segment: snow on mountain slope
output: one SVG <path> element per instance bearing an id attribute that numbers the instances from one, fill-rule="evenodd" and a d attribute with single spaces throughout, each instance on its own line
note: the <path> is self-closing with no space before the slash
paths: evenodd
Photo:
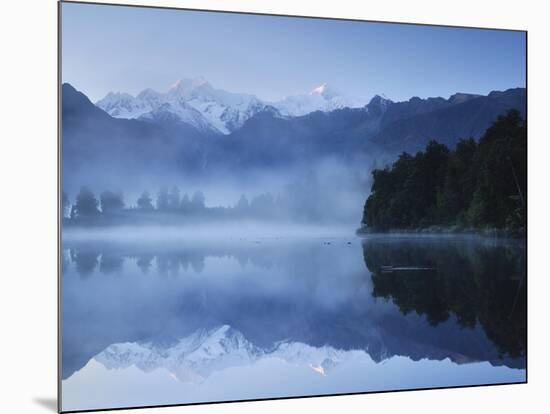
<path id="1" fill-rule="evenodd" d="M 278 102 L 273 103 L 273 106 L 278 109 L 282 116 L 302 116 L 317 111 L 329 112 L 337 109 L 341 109 L 347 107 L 359 107 L 364 105 L 345 98 L 325 83 L 313 89 L 309 94 L 290 96 Z"/>
<path id="2" fill-rule="evenodd" d="M 232 93 L 220 89 L 216 89 L 203 78 L 183 79 L 178 81 L 165 93 L 157 92 L 151 89 L 146 89 L 135 97 L 125 93 L 110 93 L 95 104 L 113 117 L 133 119 L 137 118 L 154 120 L 166 113 L 174 114 L 181 121 L 189 124 L 202 131 L 210 130 L 223 134 L 227 134 L 241 126 L 247 119 L 269 106 L 252 95 Z"/>
<path id="3" fill-rule="evenodd" d="M 210 124 L 223 133 L 228 133 L 240 127 L 249 118 L 258 112 L 264 110 L 267 105 L 262 102 L 253 95 L 232 93 L 219 89 L 213 88 L 211 84 L 202 78 L 192 79 L 193 80 L 186 79 L 178 81 L 170 89 L 167 94 L 170 101 L 178 102 L 185 102 L 192 107 L 198 110 L 207 120 Z"/>
<path id="4" fill-rule="evenodd" d="M 145 372 L 150 372 L 157 369 L 163 368 L 169 371 L 174 377 L 183 382 L 201 382 L 214 373 L 227 368 L 250 365 L 264 358 L 274 358 L 283 360 L 293 365 L 305 366 L 322 375 L 326 375 L 328 371 L 346 358 L 346 352 L 337 350 L 328 346 L 317 348 L 302 343 L 292 342 L 283 342 L 269 350 L 261 349 L 251 343 L 239 332 L 227 325 L 210 330 L 200 330 L 182 339 L 175 346 L 164 348 L 153 344 L 124 343 L 111 345 L 95 357 L 95 360 L 103 364 L 107 369 L 122 369 L 134 366 Z"/>
<path id="5" fill-rule="evenodd" d="M 127 93 L 111 92 L 95 104 L 115 118 L 158 120 L 167 119 L 167 114 L 173 114 L 181 121 L 189 124 L 201 131 L 212 131 L 223 134 L 228 134 L 239 128 L 250 118 L 259 112 L 267 110 L 274 111 L 283 116 L 301 116 L 316 111 L 322 111 L 327 112 L 347 107 L 359 107 L 365 105 L 347 99 L 326 84 L 319 85 L 308 94 L 291 96 L 277 102 L 264 102 L 253 95 L 228 92 L 224 90 L 215 88 L 205 79 L 201 77 L 192 79 L 181 79 L 171 86 L 167 92 L 162 93 L 147 88 L 135 97 Z"/>
<path id="6" fill-rule="evenodd" d="M 143 114 L 138 117 L 139 119 L 157 122 L 176 122 L 180 121 L 193 126 L 200 131 L 207 132 L 221 132 L 216 128 L 205 118 L 201 112 L 185 102 L 182 102 L 176 105 L 166 102 L 155 107 L 150 111 Z"/>
<path id="7" fill-rule="evenodd" d="M 118 92 L 110 92 L 101 100 L 96 103 L 96 105 L 114 117 L 119 118 L 137 118 L 153 109 L 147 99 L 136 98 L 129 94 Z"/>

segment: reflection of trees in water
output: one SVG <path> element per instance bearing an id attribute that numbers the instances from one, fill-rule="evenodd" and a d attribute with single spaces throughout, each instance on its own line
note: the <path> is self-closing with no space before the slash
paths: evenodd
<path id="1" fill-rule="evenodd" d="M 101 255 L 101 257 L 99 269 L 101 273 L 108 274 L 113 274 L 122 272 L 124 258 L 120 255 L 104 252 Z"/>
<path id="2" fill-rule="evenodd" d="M 99 252 L 96 250 L 83 249 L 79 249 L 71 248 L 70 253 L 71 261 L 76 263 L 76 269 L 79 275 L 84 278 L 90 276 L 95 270 L 99 262 Z"/>
<path id="3" fill-rule="evenodd" d="M 70 262 L 76 263 L 76 270 L 82 278 L 88 278 L 98 267 L 100 272 L 107 275 L 120 273 L 122 271 L 124 262 L 124 257 L 115 253 L 98 249 L 90 249 L 70 248 Z M 64 273 L 69 263 L 69 259 L 64 265 L 62 269 Z"/>
<path id="4" fill-rule="evenodd" d="M 365 264 L 372 273 L 373 296 L 392 300 L 404 315 L 412 311 L 425 316 L 430 324 L 434 326 L 446 321 L 453 313 L 462 327 L 472 328 L 479 322 L 487 335 L 497 346 L 501 354 L 516 357 L 524 356 L 526 351 L 526 288 L 524 283 L 526 262 L 525 249 L 516 244 L 497 244 L 476 240 L 457 241 L 433 240 L 387 240 L 366 239 L 363 245 Z M 394 271 L 390 267 L 428 267 L 434 270 Z"/>
<path id="5" fill-rule="evenodd" d="M 81 277 L 88 277 L 98 268 L 102 274 L 117 274 L 123 270 L 126 260 L 132 259 L 143 274 L 149 274 L 153 266 L 159 275 L 175 276 L 185 272 L 191 271 L 195 273 L 203 273 L 205 266 L 206 257 L 227 258 L 234 258 L 242 268 L 252 265 L 265 269 L 272 268 L 275 264 L 275 259 L 269 254 L 258 254 L 261 249 L 259 242 L 250 242 L 255 249 L 244 248 L 192 246 L 177 248 L 170 250 L 160 248 L 156 251 L 152 249 L 144 249 L 139 247 L 123 246 L 108 243 L 76 244 L 69 249 L 69 254 L 64 265 L 63 272 L 67 271 L 66 266 L 71 262 L 76 264 L 76 270 Z"/>
<path id="6" fill-rule="evenodd" d="M 63 249 L 62 248 L 60 258 L 61 272 L 62 276 L 66 271 L 71 262 L 71 253 L 70 249 Z"/>
<path id="7" fill-rule="evenodd" d="M 176 251 L 174 252 L 160 253 L 155 256 L 156 258 L 157 269 L 159 274 L 177 276 L 182 271 L 187 271 L 191 269 L 196 273 L 201 273 L 204 268 L 204 262 L 205 256 L 197 252 L 183 251 Z"/>
<path id="8" fill-rule="evenodd" d="M 138 267 L 139 267 L 143 274 L 148 274 L 152 265 L 153 260 L 155 256 L 151 254 L 143 254 L 136 257 L 136 263 Z"/>

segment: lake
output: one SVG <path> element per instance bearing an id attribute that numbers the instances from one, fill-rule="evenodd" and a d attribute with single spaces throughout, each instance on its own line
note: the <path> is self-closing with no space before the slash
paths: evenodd
<path id="1" fill-rule="evenodd" d="M 524 242 L 461 236 L 347 236 L 305 235 L 262 237 L 146 237 L 110 238 L 63 233 L 62 256 L 62 410 L 78 410 L 364 392 L 423 388 L 525 382 L 526 376 L 526 252 Z"/>

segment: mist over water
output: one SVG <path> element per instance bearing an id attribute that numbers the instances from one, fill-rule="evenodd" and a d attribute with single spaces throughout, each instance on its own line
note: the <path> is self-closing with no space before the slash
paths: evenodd
<path id="1" fill-rule="evenodd" d="M 183 241 L 199 243 L 203 241 L 259 240 L 280 239 L 320 239 L 345 238 L 350 239 L 355 238 L 353 225 L 326 225 L 328 226 L 295 224 L 291 222 L 282 222 L 276 223 L 245 220 L 227 223 L 194 223 L 177 226 L 119 226 L 103 228 L 79 228 L 69 229 L 63 233 L 63 239 L 67 241 L 111 241 L 144 243 L 148 245 L 157 243 L 161 245 L 172 242 Z"/>
<path id="2" fill-rule="evenodd" d="M 371 181 L 371 162 L 346 164 L 341 160 L 334 157 L 282 168 L 262 167 L 238 169 L 207 170 L 197 174 L 159 170 L 131 173 L 118 167 L 112 168 L 107 165 L 100 170 L 95 165 L 88 170 L 85 166 L 65 178 L 63 186 L 69 204 L 64 214 L 67 218 L 83 186 L 90 189 L 98 201 L 104 190 L 119 193 L 125 208 L 137 209 L 139 197 L 146 191 L 150 194 L 152 205 L 157 207 L 160 190 L 177 191 L 178 200 L 191 199 L 199 192 L 204 196 L 204 206 L 209 209 L 230 209 L 238 206 L 243 198 L 250 205 L 251 213 L 243 218 L 249 221 L 266 222 L 266 231 L 270 231 L 270 221 L 280 222 L 287 231 L 294 232 L 291 228 L 293 222 L 299 226 L 307 225 L 311 227 L 326 226 L 359 227 L 364 203 L 370 191 Z M 199 221 L 208 221 L 195 217 L 189 220 L 189 224 Z"/>

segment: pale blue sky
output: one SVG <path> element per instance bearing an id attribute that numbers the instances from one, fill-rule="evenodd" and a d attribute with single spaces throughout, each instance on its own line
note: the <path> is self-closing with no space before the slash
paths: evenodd
<path id="1" fill-rule="evenodd" d="M 82 4 L 64 3 L 62 7 L 62 65 L 63 81 L 70 83 L 96 101 L 110 91 L 120 91 L 135 94 L 148 87 L 164 92 L 179 78 L 202 76 L 208 79 L 214 86 L 231 91 L 252 93 L 265 100 L 276 100 L 292 94 L 304 93 L 325 82 L 349 97 L 367 99 L 376 94 L 384 94 L 394 100 L 406 100 L 413 96 L 448 96 L 456 92 L 486 93 L 525 85 L 525 34 L 520 32 L 313 19 Z"/>

